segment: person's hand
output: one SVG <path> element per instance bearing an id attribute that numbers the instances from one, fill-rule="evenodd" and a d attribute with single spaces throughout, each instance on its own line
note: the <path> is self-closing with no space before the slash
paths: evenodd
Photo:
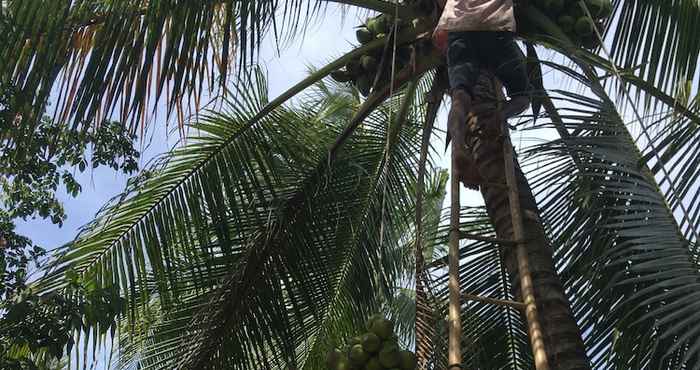
<path id="1" fill-rule="evenodd" d="M 435 47 L 443 54 L 445 54 L 447 50 L 448 32 L 442 29 L 436 28 L 432 35 L 432 41 Z"/>

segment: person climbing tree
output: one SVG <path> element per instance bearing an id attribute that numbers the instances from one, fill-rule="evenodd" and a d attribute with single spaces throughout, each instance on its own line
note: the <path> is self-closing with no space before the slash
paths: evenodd
<path id="1" fill-rule="evenodd" d="M 451 136 L 454 145 L 458 147 L 458 175 L 465 186 L 476 189 L 482 181 L 476 166 L 474 166 L 465 146 L 465 136 L 467 132 L 467 124 L 472 114 L 478 115 L 486 107 L 472 106 L 473 90 L 482 68 L 490 69 L 501 81 L 506 88 L 509 99 L 503 105 L 502 113 L 507 119 L 523 112 L 529 105 L 529 82 L 525 64 L 525 57 L 515 41 L 516 20 L 515 21 L 513 0 L 445 0 L 437 0 L 443 10 L 437 26 L 433 34 L 433 42 L 438 49 L 447 54 L 447 63 L 452 104 L 448 119 L 448 144 Z"/>

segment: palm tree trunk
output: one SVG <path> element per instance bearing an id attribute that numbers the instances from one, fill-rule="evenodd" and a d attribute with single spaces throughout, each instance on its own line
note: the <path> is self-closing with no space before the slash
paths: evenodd
<path id="1" fill-rule="evenodd" d="M 577 370 L 590 369 L 590 364 L 578 326 L 569 306 L 569 302 L 555 268 L 553 260 L 553 249 L 549 246 L 536 202 L 529 185 L 519 166 L 516 158 L 515 163 L 526 243 L 540 322 L 544 336 L 545 347 L 552 370 Z M 487 210 L 499 238 L 514 240 L 507 190 L 502 184 L 506 184 L 502 142 L 498 137 L 470 136 L 466 140 L 477 166 L 486 183 L 481 189 Z M 474 104 L 492 104 L 494 108 L 491 112 L 479 116 L 478 127 L 501 127 L 503 119 L 494 102 L 496 88 L 494 78 L 487 74 L 483 74 L 475 91 Z M 513 294 L 520 299 L 520 284 L 515 249 L 511 247 L 501 247 L 511 283 Z"/>

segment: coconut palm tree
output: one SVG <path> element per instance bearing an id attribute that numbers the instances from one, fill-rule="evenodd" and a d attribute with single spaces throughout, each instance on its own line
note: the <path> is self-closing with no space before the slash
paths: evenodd
<path id="1" fill-rule="evenodd" d="M 416 292 L 416 349 L 427 367 L 444 368 L 441 320 L 446 295 L 440 248 L 430 248 L 446 234 L 424 224 L 423 207 L 431 201 L 423 186 L 436 113 L 445 92 L 443 60 L 426 42 L 437 18 L 432 2 L 389 2 L 370 0 L 337 0 L 342 4 L 422 22 L 361 45 L 321 68 L 274 100 L 268 101 L 264 79 L 249 66 L 266 31 L 281 43 L 303 34 L 304 27 L 324 13 L 327 2 L 275 1 L 5 0 L 0 75 L 22 89 L 22 122 L 30 126 L 33 112 L 44 106 L 52 88 L 59 92 L 56 116 L 76 127 L 114 113 L 136 128 L 163 96 L 170 114 L 183 116 L 188 102 L 198 112 L 202 93 L 228 95 L 226 110 L 205 113 L 194 125 L 202 134 L 165 157 L 151 174 L 111 204 L 60 255 L 38 290 L 63 289 L 67 274 L 117 289 L 129 304 L 118 324 L 117 361 L 124 366 L 199 368 L 319 368 L 323 353 L 379 306 L 407 267 L 405 232 L 415 232 Z M 544 84 L 533 77 L 536 92 L 530 128 L 551 128 L 560 138 L 524 151 L 519 184 L 529 235 L 528 243 L 546 346 L 553 368 L 675 368 L 700 364 L 698 290 L 696 147 L 700 105 L 696 98 L 700 9 L 694 0 L 615 0 L 615 14 L 602 30 L 609 42 L 597 54 L 575 45 L 554 21 L 522 3 L 521 22 L 537 29 L 522 36 L 552 51 L 543 60 L 528 46 L 533 76 L 550 71 L 580 87 L 579 91 Z M 483 368 L 523 368 L 532 363 L 520 315 L 509 309 L 463 303 L 465 365 Z M 481 242 L 463 245 L 462 289 L 517 300 L 517 276 L 510 251 Z M 364 54 L 383 50 L 384 62 L 393 61 L 395 46 L 413 45 L 410 63 L 375 81 L 366 100 L 347 85 L 328 86 L 323 78 Z M 464 227 L 509 238 L 502 188 L 483 186 L 485 210 L 464 212 Z M 470 145 L 484 175 L 495 184 L 504 172 L 494 142 L 476 137 Z M 84 333 L 97 344 L 105 328 L 96 327 Z M 484 114 L 482 122 L 502 123 L 494 111 Z M 302 92 L 313 92 L 296 106 L 288 101 Z M 494 92 L 487 87 L 483 100 Z"/>

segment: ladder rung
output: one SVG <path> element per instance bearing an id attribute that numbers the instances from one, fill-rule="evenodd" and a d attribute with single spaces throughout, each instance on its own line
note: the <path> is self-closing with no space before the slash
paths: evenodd
<path id="1" fill-rule="evenodd" d="M 460 232 L 460 239 L 464 239 L 480 241 L 489 242 L 503 245 L 514 246 L 518 244 L 518 241 L 496 238 L 490 237 L 473 234 L 465 232 Z"/>
<path id="2" fill-rule="evenodd" d="M 468 300 L 480 302 L 497 305 L 504 306 L 512 307 L 518 309 L 525 309 L 525 303 L 520 302 L 490 298 L 467 294 L 464 294 L 463 297 Z"/>

